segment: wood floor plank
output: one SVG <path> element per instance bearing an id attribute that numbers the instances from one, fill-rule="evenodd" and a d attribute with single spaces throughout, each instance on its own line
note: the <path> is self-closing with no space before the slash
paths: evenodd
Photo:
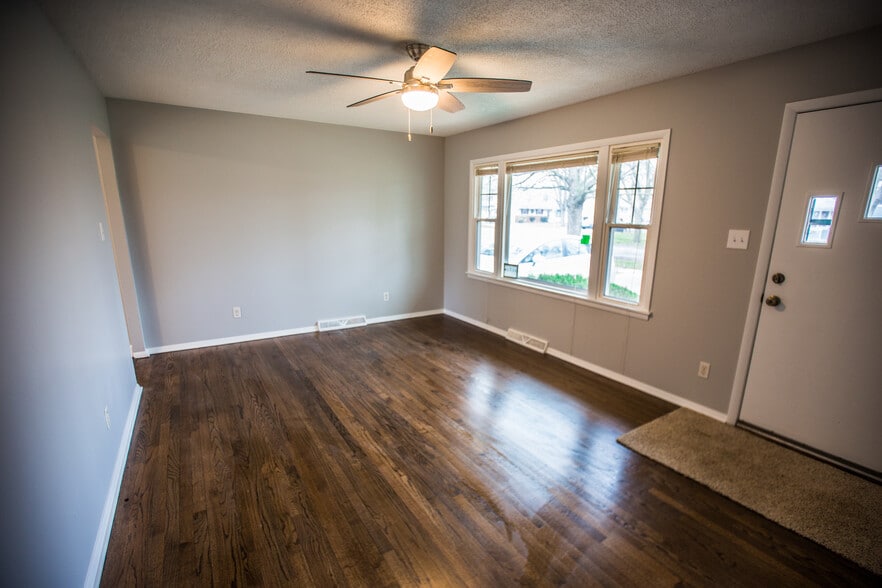
<path id="1" fill-rule="evenodd" d="M 102 586 L 482 586 L 875 585 L 879 579 L 856 565 L 616 443 L 617 436 L 674 409 L 672 405 L 547 356 L 540 355 L 449 317 L 437 316 L 342 331 L 304 335 L 164 354 L 135 362 L 144 391 L 105 564 Z"/>

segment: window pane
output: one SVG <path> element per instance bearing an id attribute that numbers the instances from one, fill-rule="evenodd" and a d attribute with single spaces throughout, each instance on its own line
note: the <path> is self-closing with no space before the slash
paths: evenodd
<path id="1" fill-rule="evenodd" d="M 814 196 L 810 198 L 807 212 L 805 225 L 802 238 L 802 243 L 809 245 L 829 245 L 832 235 L 831 230 L 836 207 L 837 196 Z"/>
<path id="2" fill-rule="evenodd" d="M 610 233 L 606 278 L 604 288 L 604 296 L 630 303 L 638 304 L 641 288 L 647 233 L 647 229 L 611 228 Z"/>
<path id="3" fill-rule="evenodd" d="M 495 222 L 483 221 L 478 221 L 476 233 L 476 254 L 477 258 L 475 262 L 476 268 L 481 271 L 493 272 L 495 267 L 495 255 L 494 251 L 495 239 Z"/>
<path id="4" fill-rule="evenodd" d="M 484 175 L 477 177 L 479 198 L 477 200 L 478 206 L 478 210 L 476 214 L 477 218 L 496 218 L 498 200 L 497 195 L 498 175 Z"/>
<path id="5" fill-rule="evenodd" d="M 638 166 L 637 188 L 654 188 L 657 164 L 657 159 L 644 159 L 637 162 Z"/>
<path id="6" fill-rule="evenodd" d="M 632 193 L 633 195 L 633 189 L 629 188 L 630 189 L 621 189 L 618 191 L 617 200 L 616 215 L 614 221 L 615 223 L 626 224 L 631 224 L 634 211 Z"/>
<path id="7" fill-rule="evenodd" d="M 538 281 L 548 285 L 581 291 L 587 291 L 590 250 L 592 239 L 596 188 L 597 164 L 570 166 L 521 173 L 515 172 L 507 175 L 510 183 L 510 204 L 508 224 L 508 247 L 505 258 L 508 264 L 518 264 L 518 278 Z"/>
<path id="8" fill-rule="evenodd" d="M 619 224 L 634 224 L 647 225 L 651 224 L 652 201 L 657 163 L 657 159 L 641 159 L 616 164 L 613 169 L 616 176 L 616 183 L 617 189 L 614 215 L 611 216 L 613 222 Z"/>
<path id="9" fill-rule="evenodd" d="M 882 165 L 878 165 L 876 169 L 871 186 L 868 198 L 867 206 L 865 212 L 865 219 L 882 220 Z"/>
<path id="10" fill-rule="evenodd" d="M 639 161 L 631 161 L 618 164 L 619 182 L 619 187 L 623 189 L 634 189 L 637 185 L 637 174 Z"/>

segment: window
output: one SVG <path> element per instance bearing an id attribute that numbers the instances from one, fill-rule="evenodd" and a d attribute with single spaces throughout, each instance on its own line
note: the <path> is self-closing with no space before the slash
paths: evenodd
<path id="1" fill-rule="evenodd" d="M 864 220 L 882 220 L 882 165 L 878 165 L 875 169 L 868 194 L 864 215 Z"/>
<path id="2" fill-rule="evenodd" d="M 669 131 L 660 132 L 472 161 L 472 227 L 470 231 L 470 276 L 575 299 L 590 305 L 599 305 L 639 316 L 648 316 Z"/>
<path id="3" fill-rule="evenodd" d="M 516 278 L 585 293 L 587 289 L 590 239 L 592 230 L 597 170 L 597 151 L 564 156 L 506 163 L 505 181 L 509 195 L 509 214 L 505 224 L 505 263 L 517 266 Z"/>
<path id="4" fill-rule="evenodd" d="M 495 266 L 495 243 L 498 194 L 498 165 L 486 165 L 475 169 L 476 186 L 475 191 L 476 195 L 475 200 L 476 209 L 475 216 L 475 239 L 476 247 L 475 268 L 481 271 L 492 272 Z"/>
<path id="5" fill-rule="evenodd" d="M 629 303 L 639 303 L 642 284 L 648 232 L 652 223 L 652 202 L 655 188 L 659 143 L 613 149 L 611 157 L 612 165 L 608 230 L 607 260 L 604 284 L 604 296 Z"/>
<path id="6" fill-rule="evenodd" d="M 807 246 L 829 247 L 831 245 L 838 209 L 838 195 L 825 195 L 823 196 L 811 196 L 808 200 L 807 211 L 801 238 L 801 244 Z"/>

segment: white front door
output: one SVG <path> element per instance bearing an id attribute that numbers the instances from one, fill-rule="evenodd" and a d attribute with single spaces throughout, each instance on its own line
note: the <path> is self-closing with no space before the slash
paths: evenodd
<path id="1" fill-rule="evenodd" d="M 882 101 L 797 114 L 762 307 L 739 418 L 742 422 L 875 472 L 882 472 L 882 220 L 867 220 L 868 198 L 878 166 L 882 165 Z M 874 204 L 868 214 L 879 214 Z"/>

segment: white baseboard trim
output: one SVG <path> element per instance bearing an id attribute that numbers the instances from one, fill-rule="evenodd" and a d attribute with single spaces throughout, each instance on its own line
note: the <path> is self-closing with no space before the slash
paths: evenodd
<path id="1" fill-rule="evenodd" d="M 491 332 L 504 338 L 507 336 L 507 330 L 498 328 L 491 325 L 461 314 L 445 309 L 444 313 L 449 316 L 477 327 Z"/>
<path id="2" fill-rule="evenodd" d="M 140 385 L 136 385 L 132 397 L 127 418 L 123 430 L 110 483 L 91 556 L 83 588 L 97 588 L 100 582 L 122 481 L 124 471 L 133 435 L 139 406 L 143 389 Z"/>
<path id="3" fill-rule="evenodd" d="M 150 353 L 146 350 L 145 351 L 135 352 L 132 353 L 132 357 L 135 359 L 141 359 L 148 358 L 150 357 Z"/>
<path id="4" fill-rule="evenodd" d="M 317 328 L 314 324 L 310 326 L 291 329 L 259 333 L 230 337 L 190 342 L 148 348 L 149 354 L 158 354 L 176 351 L 188 350 L 239 343 L 292 335 L 312 333 L 317 332 Z"/>
<path id="5" fill-rule="evenodd" d="M 445 313 L 444 309 L 433 309 L 435 310 L 422 311 L 411 313 L 384 316 L 380 317 L 370 318 L 367 319 L 368 325 L 373 324 L 403 320 L 443 314 Z"/>
<path id="6" fill-rule="evenodd" d="M 198 341 L 148 348 L 146 357 L 152 354 L 156 354 L 232 344 L 261 340 L 265 339 L 318 332 L 316 324 L 309 326 L 283 330 L 250 334 L 246 335 Z M 440 314 L 444 314 L 444 309 L 434 309 L 436 310 L 421 311 L 410 313 L 377 317 L 367 318 L 367 325 L 379 323 L 409 319 Z"/>
<path id="7" fill-rule="evenodd" d="M 724 412 L 717 411 L 635 379 L 550 347 L 548 347 L 546 354 L 635 389 L 677 405 L 694 411 L 724 423 L 727 416 Z M 482 329 L 489 331 L 502 337 L 506 336 L 507 331 L 446 309 L 443 311 L 447 315 Z"/>

